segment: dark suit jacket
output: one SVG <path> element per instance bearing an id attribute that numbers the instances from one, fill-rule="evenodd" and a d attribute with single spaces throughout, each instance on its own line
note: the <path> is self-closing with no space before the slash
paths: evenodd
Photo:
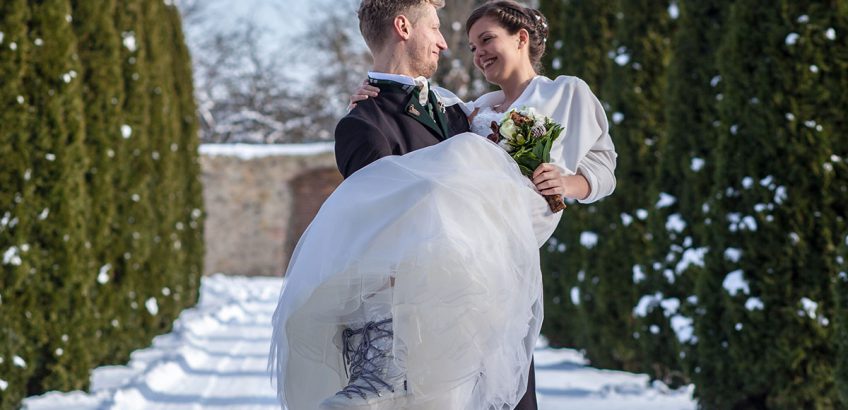
<path id="1" fill-rule="evenodd" d="M 467 117 L 458 105 L 446 107 L 443 115 L 436 109 L 435 121 L 418 102 L 414 94 L 394 85 L 377 84 L 381 91 L 379 96 L 359 102 L 355 108 L 338 123 L 335 132 L 335 152 L 338 168 L 345 178 L 362 168 L 380 158 L 391 155 L 402 155 L 440 142 L 449 137 L 469 130 Z"/>

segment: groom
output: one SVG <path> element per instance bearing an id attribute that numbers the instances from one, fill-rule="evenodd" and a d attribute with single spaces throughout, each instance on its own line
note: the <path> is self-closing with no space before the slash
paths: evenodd
<path id="1" fill-rule="evenodd" d="M 438 9 L 444 7 L 444 0 L 363 0 L 358 11 L 361 32 L 372 54 L 374 63 L 367 81 L 380 89 L 380 97 L 359 102 L 353 110 L 338 123 L 335 132 L 335 152 L 338 168 L 345 178 L 382 157 L 405 154 L 440 142 L 454 135 L 469 131 L 468 119 L 458 105 L 445 106 L 431 89 L 427 79 L 435 73 L 440 54 L 448 47 L 439 29 Z M 350 382 L 346 387 L 322 403 L 322 409 L 391 409 L 393 400 L 406 394 L 406 384 L 403 372 L 395 366 L 391 355 L 393 334 L 390 304 L 367 300 L 363 302 L 361 321 L 354 320 L 343 334 L 344 355 L 350 362 Z M 515 409 L 520 410 L 537 409 L 532 363 L 527 392 Z"/>
<path id="2" fill-rule="evenodd" d="M 448 48 L 439 30 L 438 8 L 444 7 L 444 0 L 364 0 L 359 8 L 360 30 L 373 56 L 374 63 L 368 81 L 381 90 L 380 98 L 362 101 L 338 123 L 335 132 L 335 151 L 338 168 L 345 178 L 361 168 L 385 156 L 400 155 L 435 144 L 469 129 L 467 118 L 459 106 L 444 107 L 430 88 L 426 79 L 435 73 L 441 52 Z"/>

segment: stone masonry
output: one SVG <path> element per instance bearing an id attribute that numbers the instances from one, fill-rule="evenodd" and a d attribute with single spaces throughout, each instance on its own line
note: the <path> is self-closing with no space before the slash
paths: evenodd
<path id="1" fill-rule="evenodd" d="M 204 234 L 206 247 L 205 274 L 220 273 L 243 275 L 284 275 L 291 253 L 297 241 L 324 201 L 343 179 L 337 170 L 331 144 L 311 144 L 303 146 L 244 146 L 205 145 L 201 147 L 201 158 L 204 200 L 207 215 Z"/>

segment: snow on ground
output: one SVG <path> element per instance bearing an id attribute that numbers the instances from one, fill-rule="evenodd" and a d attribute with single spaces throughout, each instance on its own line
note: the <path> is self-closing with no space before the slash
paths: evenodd
<path id="1" fill-rule="evenodd" d="M 151 347 L 134 352 L 128 365 L 100 367 L 93 372 L 90 392 L 52 392 L 24 400 L 24 408 L 30 410 L 62 409 L 69 410 L 118 409 L 122 410 L 151 409 L 278 409 L 275 393 L 266 370 L 271 330 L 270 322 L 283 281 L 278 278 L 251 278 L 217 275 L 203 278 L 200 303 L 195 307 L 184 311 L 176 322 L 172 332 L 155 338 Z M 647 376 L 623 372 L 595 369 L 587 366 L 585 358 L 574 350 L 549 348 L 542 339 L 535 352 L 537 393 L 541 410 L 612 410 L 687 410 L 696 408 L 691 387 L 673 391 L 659 383 L 650 384 Z"/>

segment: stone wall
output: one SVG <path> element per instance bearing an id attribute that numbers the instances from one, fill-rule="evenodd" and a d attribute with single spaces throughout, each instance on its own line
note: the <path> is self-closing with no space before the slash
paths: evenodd
<path id="1" fill-rule="evenodd" d="M 214 144 L 200 147 L 206 212 L 205 237 L 206 247 L 205 274 L 220 273 L 243 275 L 280 275 L 284 273 L 293 248 L 323 202 L 343 179 L 336 168 L 332 144 L 270 145 Z"/>

